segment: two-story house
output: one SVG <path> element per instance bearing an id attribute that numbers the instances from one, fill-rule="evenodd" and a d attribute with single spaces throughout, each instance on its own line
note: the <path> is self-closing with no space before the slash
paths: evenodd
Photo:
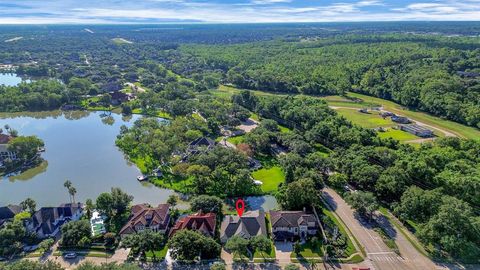
<path id="1" fill-rule="evenodd" d="M 211 237 L 215 236 L 216 220 L 216 215 L 213 213 L 202 214 L 201 212 L 195 214 L 186 216 L 179 219 L 169 233 L 169 237 L 171 237 L 177 232 L 183 230 L 194 230 Z"/>
<path id="2" fill-rule="evenodd" d="M 317 234 L 319 226 L 317 220 L 313 214 L 308 214 L 303 211 L 270 211 L 270 216 L 272 229 L 273 239 L 277 241 L 284 241 L 288 240 L 292 241 L 297 238 L 303 239 L 307 239 L 309 236 L 313 236 Z"/>
<path id="3" fill-rule="evenodd" d="M 126 235 L 139 232 L 148 229 L 157 232 L 164 233 L 168 230 L 168 226 L 170 221 L 170 211 L 169 213 L 170 205 L 168 204 L 161 204 L 156 207 L 150 207 L 145 204 L 139 204 L 133 206 L 131 210 L 131 215 L 129 220 L 120 231 L 119 233 L 122 237 Z"/>
<path id="4" fill-rule="evenodd" d="M 58 207 L 43 207 L 38 210 L 26 223 L 26 227 L 29 232 L 34 233 L 40 238 L 55 237 L 58 233 L 62 225 L 70 221 L 79 220 L 83 213 L 83 204 L 79 203 L 66 203 L 68 204 L 63 204 Z"/>

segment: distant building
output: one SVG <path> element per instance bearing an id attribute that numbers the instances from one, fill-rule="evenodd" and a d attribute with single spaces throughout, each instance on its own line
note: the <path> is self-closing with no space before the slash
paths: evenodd
<path id="1" fill-rule="evenodd" d="M 93 211 L 92 216 L 90 219 L 91 230 L 92 232 L 92 236 L 97 236 L 106 233 L 106 229 L 104 224 L 104 220 L 105 218 L 97 211 Z"/>
<path id="2" fill-rule="evenodd" d="M 387 111 L 383 112 L 381 112 L 380 115 L 383 119 L 384 118 L 396 116 L 394 113 Z"/>
<path id="3" fill-rule="evenodd" d="M 3 164 L 3 160 L 8 159 L 14 160 L 17 159 L 17 156 L 15 151 L 12 151 L 8 150 L 8 144 L 13 138 L 14 137 L 4 134 L 0 134 L 0 168 Z"/>
<path id="4" fill-rule="evenodd" d="M 358 110 L 358 112 L 362 113 L 366 113 L 364 114 L 368 113 L 368 109 L 366 108 L 362 108 Z"/>
<path id="5" fill-rule="evenodd" d="M 399 129 L 403 131 L 405 131 L 415 135 L 419 137 L 428 138 L 433 137 L 434 135 L 433 131 L 427 128 L 415 124 L 411 124 L 409 125 L 399 125 Z"/>
<path id="6" fill-rule="evenodd" d="M 274 240 L 279 241 L 286 241 L 288 240 L 293 241 L 295 238 L 306 239 L 317 234 L 319 226 L 317 220 L 313 214 L 308 214 L 303 211 L 270 211 L 270 216 L 273 236 Z"/>
<path id="7" fill-rule="evenodd" d="M 79 220 L 83 213 L 83 205 L 80 203 L 71 204 L 73 203 L 66 203 L 68 204 L 63 204 L 58 207 L 43 207 L 36 212 L 26 223 L 26 227 L 29 232 L 34 233 L 40 238 L 55 237 L 59 231 L 60 227 L 64 224 L 70 221 Z"/>
<path id="8" fill-rule="evenodd" d="M 122 91 L 117 91 L 113 92 L 108 93 L 111 97 L 111 103 L 114 105 L 119 105 L 125 102 L 127 102 L 133 99 L 134 99 L 133 95 L 121 92 Z"/>
<path id="9" fill-rule="evenodd" d="M 392 115 L 391 120 L 394 122 L 402 124 L 408 124 L 412 122 L 406 117 L 400 116 L 395 116 L 397 115 L 393 116 Z"/>
<path id="10" fill-rule="evenodd" d="M 183 230 L 192 230 L 197 231 L 207 236 L 214 237 L 215 233 L 216 223 L 216 215 L 213 213 L 201 214 L 203 213 L 195 213 L 197 214 L 189 215 L 179 219 L 169 233 L 169 237 L 171 237 L 177 232 Z"/>
<path id="11" fill-rule="evenodd" d="M 241 237 L 247 239 L 260 235 L 264 235 L 267 236 L 267 231 L 265 219 L 265 212 L 260 210 L 255 211 L 249 211 L 245 213 L 240 217 L 237 215 L 232 216 L 228 214 L 224 219 L 221 224 L 220 233 L 220 239 L 223 244 L 231 237 L 236 235 Z"/>
<path id="12" fill-rule="evenodd" d="M 126 235 L 136 233 L 148 229 L 157 232 L 164 233 L 168 230 L 168 226 L 170 221 L 170 214 L 169 210 L 170 206 L 169 204 L 160 204 L 156 207 L 152 208 L 145 204 L 140 204 L 132 206 L 131 215 L 129 220 L 120 231 L 119 233 L 122 237 Z"/>
<path id="13" fill-rule="evenodd" d="M 16 205 L 7 205 L 9 206 L 0 207 L 0 227 L 2 227 L 4 223 L 14 218 L 16 214 L 22 212 L 22 208 L 20 206 Z"/>

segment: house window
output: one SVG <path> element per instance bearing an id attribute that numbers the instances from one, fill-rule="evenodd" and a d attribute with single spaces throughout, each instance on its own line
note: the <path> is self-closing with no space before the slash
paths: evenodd
<path id="1" fill-rule="evenodd" d="M 298 233 L 298 228 L 296 226 L 294 229 L 294 233 Z"/>

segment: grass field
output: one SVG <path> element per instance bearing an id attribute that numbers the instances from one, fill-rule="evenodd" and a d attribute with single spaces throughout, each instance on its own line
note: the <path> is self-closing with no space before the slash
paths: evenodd
<path id="1" fill-rule="evenodd" d="M 268 168 L 263 168 L 252 173 L 252 177 L 257 180 L 264 182 L 261 186 L 262 191 L 265 193 L 271 193 L 277 191 L 278 189 L 279 184 L 284 182 L 285 181 L 285 177 L 284 173 L 278 164 L 277 166 L 267 167 Z"/>
<path id="2" fill-rule="evenodd" d="M 392 127 L 396 125 L 389 119 L 384 119 L 380 116 L 378 112 L 363 113 L 359 112 L 355 109 L 347 109 L 341 108 L 336 110 L 338 113 L 354 123 L 366 128 L 387 127 Z"/>
<path id="3" fill-rule="evenodd" d="M 125 39 L 123 38 L 113 38 L 112 40 L 115 44 L 119 45 L 124 44 L 131 44 L 134 42 Z"/>
<path id="4" fill-rule="evenodd" d="M 375 112 L 363 113 L 359 112 L 355 109 L 339 108 L 341 109 L 335 109 L 338 113 L 354 123 L 365 128 L 374 129 L 372 128 L 382 127 L 388 130 L 384 132 L 378 132 L 378 136 L 382 138 L 392 138 L 402 142 L 414 140 L 419 139 L 419 137 L 404 131 L 392 129 L 397 125 L 388 118 L 384 120 L 379 114 L 379 112 L 373 111 Z"/>
<path id="5" fill-rule="evenodd" d="M 393 102 L 369 96 L 356 93 L 348 93 L 348 96 L 361 99 L 367 103 L 374 103 L 381 104 L 384 108 L 386 110 L 406 116 L 414 120 L 420 121 L 438 128 L 444 129 L 453 133 L 458 136 L 471 139 L 480 139 L 480 130 L 475 128 L 466 126 L 452 121 L 442 119 L 423 112 L 413 111 L 407 109 L 400 105 Z"/>
<path id="6" fill-rule="evenodd" d="M 454 134 L 460 137 L 471 139 L 480 139 L 480 130 L 472 127 L 467 126 L 422 112 L 410 110 L 394 102 L 361 94 L 349 92 L 346 97 L 339 96 L 337 95 L 333 96 L 317 97 L 323 99 L 331 106 L 354 108 L 376 107 L 381 106 L 386 110 L 408 117 L 414 120 L 419 121 L 437 128 L 445 130 Z M 234 94 L 239 93 L 241 90 L 234 87 L 221 85 L 218 89 L 210 91 L 213 94 L 220 97 L 230 98 Z M 258 96 L 276 96 L 280 95 L 287 96 L 283 93 L 274 93 L 250 90 L 252 93 Z M 398 137 L 401 141 L 409 140 L 404 136 L 397 132 L 396 132 L 382 136 L 391 136 L 394 138 Z M 352 120 L 351 121 L 360 125 L 372 125 L 375 123 L 369 122 L 359 122 Z M 444 136 L 443 132 L 435 131 L 435 134 L 440 137 Z"/>

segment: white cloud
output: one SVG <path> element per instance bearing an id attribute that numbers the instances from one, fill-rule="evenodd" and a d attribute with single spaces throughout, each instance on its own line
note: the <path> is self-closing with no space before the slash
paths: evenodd
<path id="1" fill-rule="evenodd" d="M 320 22 L 343 21 L 388 21 L 411 20 L 480 20 L 480 0 L 424 0 L 420 2 L 407 4 L 403 6 L 384 0 L 363 0 L 359 1 L 339 0 L 330 4 L 310 1 L 306 4 L 298 5 L 297 0 L 249 0 L 239 3 L 217 3 L 195 0 L 138 0 L 134 2 L 128 1 L 108 0 L 83 0 L 79 2 L 75 0 L 44 0 L 42 1 L 26 0 L 21 3 L 32 7 L 30 8 L 1 8 L 0 13 L 0 24 L 11 23 L 107 23 L 123 21 L 127 23 L 137 22 L 192 21 L 199 21 L 216 23 L 265 22 Z M 34 15 L 48 12 L 51 16 Z"/>

